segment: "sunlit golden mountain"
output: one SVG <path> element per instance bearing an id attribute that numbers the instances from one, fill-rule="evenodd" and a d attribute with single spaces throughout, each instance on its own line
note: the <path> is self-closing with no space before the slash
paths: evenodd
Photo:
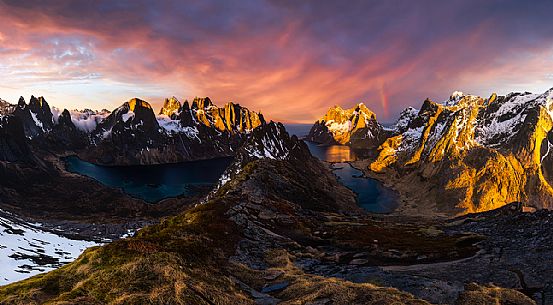
<path id="1" fill-rule="evenodd" d="M 440 104 L 426 99 L 420 110 L 406 109 L 394 127 L 383 130 L 380 124 L 374 123 L 367 133 L 387 135 L 375 150 L 373 141 L 367 141 L 365 147 L 356 142 L 353 146 L 374 150 L 376 157 L 358 163 L 365 168 L 367 173 L 380 179 L 400 191 L 405 200 L 402 210 L 412 213 L 428 214 L 441 213 L 450 215 L 490 210 L 514 201 L 523 201 L 538 207 L 553 207 L 553 157 L 550 153 L 553 141 L 552 105 L 553 89 L 542 94 L 514 93 L 503 96 L 492 95 L 486 98 L 456 92 L 446 101 Z M 349 128 L 350 139 L 357 131 L 353 128 Z M 313 128 L 319 128 L 319 121 Z M 337 142 L 344 137 L 339 135 Z M 351 141 L 344 143 L 352 145 Z"/>

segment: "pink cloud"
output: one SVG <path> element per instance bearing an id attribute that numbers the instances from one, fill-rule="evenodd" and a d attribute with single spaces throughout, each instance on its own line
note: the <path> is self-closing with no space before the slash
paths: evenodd
<path id="1" fill-rule="evenodd" d="M 0 13 L 5 16 L 0 27 L 0 72 L 4 74 L 3 91 L 14 97 L 22 94 L 51 95 L 57 105 L 70 108 L 92 103 L 95 108 L 112 107 L 135 95 L 147 98 L 158 108 L 164 97 L 174 95 L 184 98 L 209 95 L 219 104 L 232 100 L 255 110 L 260 110 L 270 119 L 300 122 L 313 122 L 333 104 L 348 106 L 364 101 L 383 121 L 391 121 L 406 105 L 419 106 L 424 98 L 444 99 L 455 89 L 486 95 L 493 91 L 505 93 L 509 90 L 545 90 L 553 61 L 553 43 L 546 37 L 551 33 L 544 29 L 531 34 L 546 39 L 536 42 L 522 34 L 511 35 L 512 26 L 499 23 L 506 16 L 511 16 L 511 10 L 486 17 L 481 14 L 447 18 L 439 14 L 442 7 L 400 11 L 401 18 L 390 20 L 388 5 L 351 7 L 277 5 L 259 2 L 247 7 L 243 3 L 220 6 L 193 2 L 184 8 L 177 2 L 164 2 L 156 6 L 147 2 L 110 3 L 54 1 L 44 6 L 39 1 L 30 6 L 0 4 Z M 450 7 L 458 11 L 466 7 L 460 1 Z M 426 19 L 435 16 L 434 23 Z M 531 22 L 524 27 L 533 28 Z M 335 11 L 342 10 L 343 17 Z"/>

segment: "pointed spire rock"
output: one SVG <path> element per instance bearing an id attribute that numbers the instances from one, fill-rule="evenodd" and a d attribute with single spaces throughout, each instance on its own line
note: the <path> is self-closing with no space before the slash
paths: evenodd
<path id="1" fill-rule="evenodd" d="M 181 107 L 180 101 L 174 96 L 170 98 L 166 98 L 162 107 L 159 113 L 161 115 L 166 115 L 170 117 L 177 112 L 178 112 Z"/>
<path id="2" fill-rule="evenodd" d="M 25 101 L 25 98 L 22 96 L 20 96 L 18 103 L 18 107 L 22 109 L 24 109 L 27 105 Z"/>
<path id="3" fill-rule="evenodd" d="M 66 126 L 71 128 L 75 128 L 75 127 L 71 119 L 71 116 L 68 110 L 66 109 L 64 109 L 60 115 L 58 119 L 58 124 L 62 126 Z"/>

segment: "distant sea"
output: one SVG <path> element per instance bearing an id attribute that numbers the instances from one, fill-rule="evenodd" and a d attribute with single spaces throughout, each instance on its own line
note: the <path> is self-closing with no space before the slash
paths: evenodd
<path id="1" fill-rule="evenodd" d="M 283 124 L 290 135 L 295 135 L 299 138 L 304 138 L 308 135 L 311 128 L 313 124 Z"/>

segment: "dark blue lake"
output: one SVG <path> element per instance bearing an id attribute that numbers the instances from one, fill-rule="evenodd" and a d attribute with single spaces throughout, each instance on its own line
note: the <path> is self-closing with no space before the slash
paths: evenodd
<path id="1" fill-rule="evenodd" d="M 195 195 L 216 183 L 224 171 L 232 162 L 232 158 L 220 158 L 210 160 L 158 165 L 140 166 L 125 166 L 109 167 L 96 165 L 82 160 L 75 156 L 65 158 L 66 167 L 68 171 L 88 176 L 110 187 L 120 188 L 125 192 L 134 197 L 140 198 L 148 202 L 156 202 L 163 199 L 182 195 L 187 196 Z"/>

